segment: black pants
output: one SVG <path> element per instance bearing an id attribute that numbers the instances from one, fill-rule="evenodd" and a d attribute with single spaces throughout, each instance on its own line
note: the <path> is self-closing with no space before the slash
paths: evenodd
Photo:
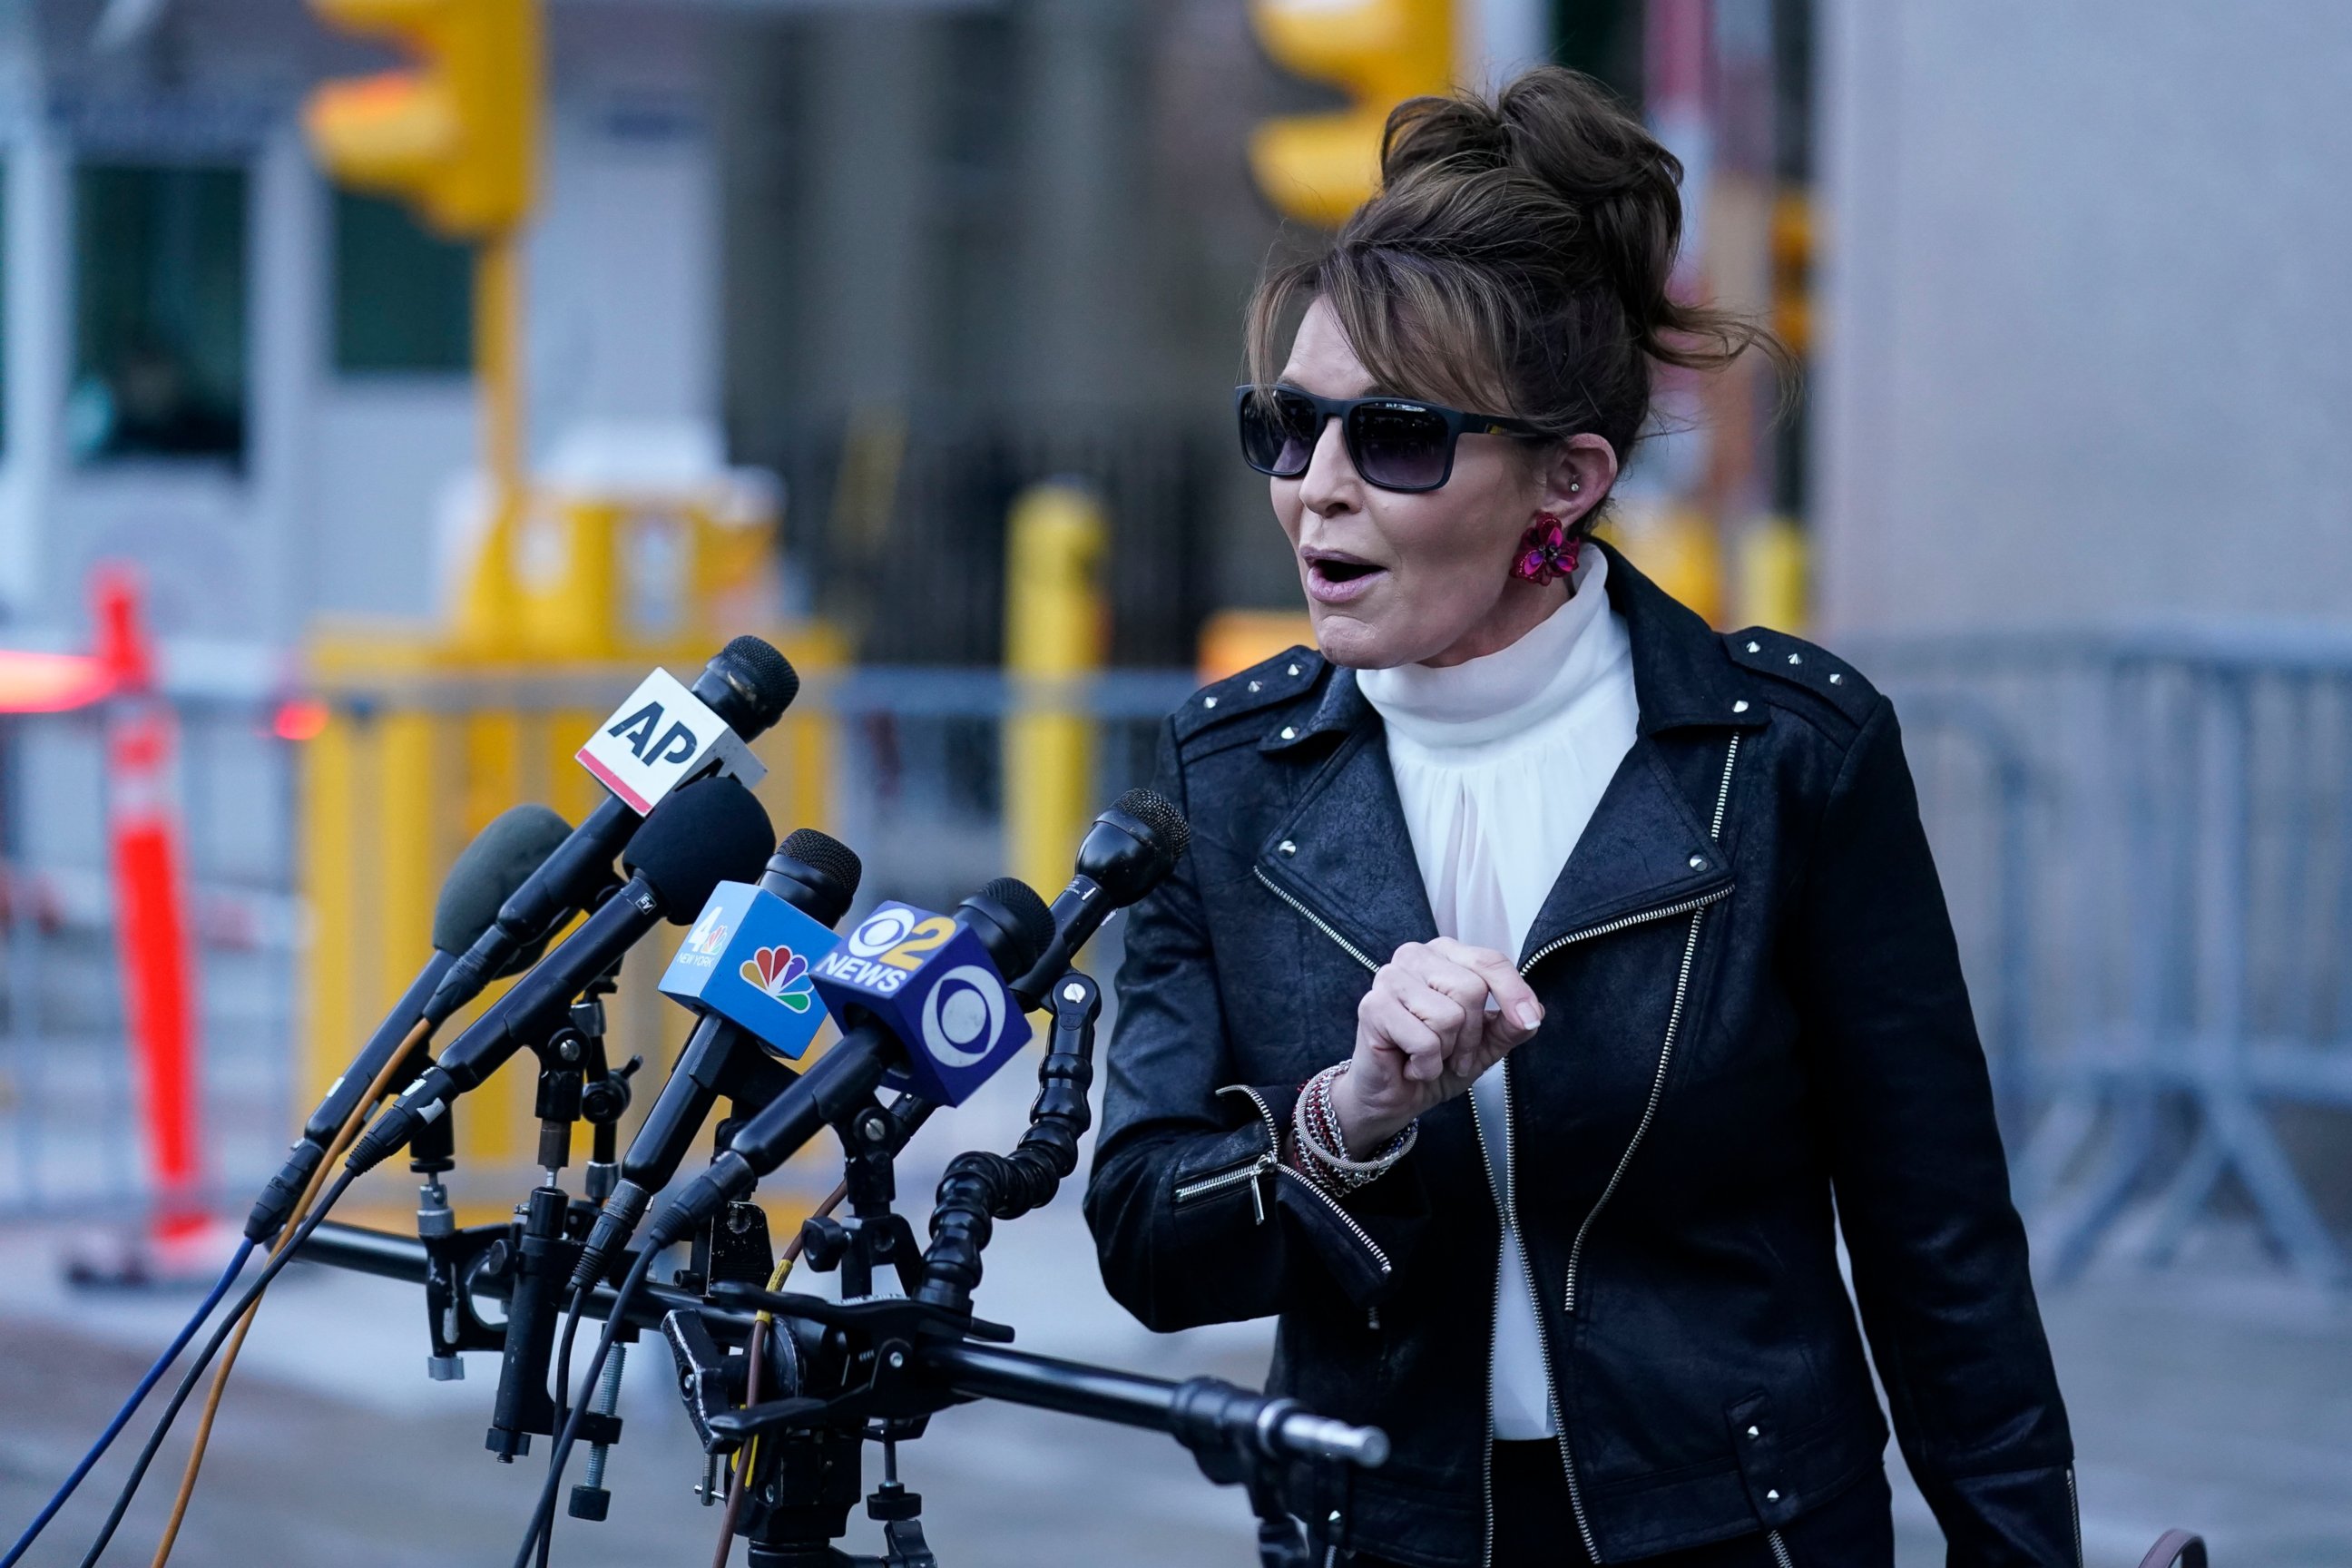
<path id="1" fill-rule="evenodd" d="M 1495 1527 L 1492 1568 L 1590 1568 L 1580 1542 L 1556 1441 L 1496 1442 L 1493 1459 Z M 1892 1568 L 1894 1559 L 1891 1496 L 1883 1469 L 1873 1472 L 1780 1531 L 1790 1568 Z M 1637 1568 L 1783 1568 L 1767 1536 L 1762 1531 L 1640 1560 Z M 1377 1559 L 1358 1558 L 1358 1568 L 1388 1568 Z"/>

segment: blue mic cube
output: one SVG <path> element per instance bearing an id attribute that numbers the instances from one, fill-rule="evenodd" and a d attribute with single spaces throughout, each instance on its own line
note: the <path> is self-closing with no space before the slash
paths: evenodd
<path id="1" fill-rule="evenodd" d="M 837 934 L 784 900 L 750 883 L 721 882 L 709 900 L 659 983 L 661 992 L 698 1011 L 715 1013 L 743 1027 L 788 1059 L 800 1058 L 827 1017 L 810 979 L 811 969 L 839 944 Z"/>
<path id="2" fill-rule="evenodd" d="M 877 907 L 810 972 L 818 994 L 847 1028 L 852 1013 L 862 1010 L 891 1031 L 905 1048 L 908 1065 L 890 1080 L 937 1104 L 960 1105 L 1032 1037 L 1029 1022 L 990 961 L 978 937 L 948 917 L 890 901 Z"/>

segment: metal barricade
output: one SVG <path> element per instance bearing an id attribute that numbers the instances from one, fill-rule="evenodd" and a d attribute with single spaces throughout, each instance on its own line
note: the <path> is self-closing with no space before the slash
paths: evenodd
<path id="1" fill-rule="evenodd" d="M 2292 1152 L 2282 1115 L 2352 1110 L 2352 637 L 2244 627 L 2099 636 L 1981 636 L 1855 642 L 1848 648 L 1919 731 L 1912 746 L 1926 815 L 1970 958 L 1972 986 L 2001 1076 L 2020 1202 L 2036 1222 L 2044 1265 L 2059 1279 L 2080 1269 L 2130 1213 L 2147 1261 L 2168 1260 L 2232 1180 L 2275 1248 L 2308 1279 L 2342 1284 L 2346 1259 L 2311 1194 L 2311 1182 L 2345 1179 L 2342 1148 L 2320 1138 Z M 1991 792 L 1939 771 L 1957 722 L 2001 781 Z M 2001 852 L 1984 854 L 1986 819 Z"/>
<path id="2" fill-rule="evenodd" d="M 0 717 L 0 1222 L 47 1217 L 141 1217 L 153 1198 L 138 1111 L 139 1088 L 128 1047 L 113 887 L 109 874 L 103 710 Z M 294 961 L 299 929 L 287 828 L 293 819 L 293 748 L 274 734 L 269 703 L 179 697 L 173 703 L 181 742 L 177 783 L 198 973 L 199 1096 L 205 1131 L 203 1173 L 208 1194 L 245 1200 L 282 1156 L 289 1120 Z"/>
<path id="3" fill-rule="evenodd" d="M 2020 1198 L 2053 1273 L 2071 1274 L 2131 1215 L 2144 1256 L 2168 1258 L 2233 1180 L 2279 1250 L 2309 1277 L 2341 1282 L 2347 1270 L 2310 1184 L 2346 1180 L 2342 1155 L 2281 1121 L 2352 1109 L 2352 639 L 2247 633 L 1853 639 L 1840 647 L 1895 699 L 1992 1068 Z M 291 1124 L 422 956 L 438 878 L 472 830 L 516 800 L 542 799 L 577 819 L 595 793 L 569 753 L 640 671 L 617 669 L 561 679 L 436 675 L 331 682 L 328 727 L 297 756 L 254 705 L 184 703 L 184 805 L 198 914 L 210 1180 L 236 1203 L 267 1171 Z M 1075 715 L 1094 733 L 1086 796 L 1101 804 L 1150 776 L 1160 719 L 1193 689 L 1190 671 L 1125 670 L 1045 680 L 985 668 L 813 668 L 801 702 L 760 749 L 775 771 L 762 791 L 778 827 L 824 826 L 865 858 L 864 901 L 894 896 L 941 908 L 1009 868 L 1003 750 L 1016 717 Z M 0 721 L 0 806 L 5 806 L 6 955 L 0 987 L 0 1217 L 136 1210 L 144 1199 L 105 900 L 97 721 L 67 715 Z M 507 1194 L 530 1146 L 528 1070 L 517 1068 L 468 1100 L 467 1156 L 478 1193 Z M 638 961 L 613 1007 L 615 1051 L 667 1063 L 687 1019 L 651 990 L 656 963 Z M 314 943 L 297 984 L 297 933 Z"/>

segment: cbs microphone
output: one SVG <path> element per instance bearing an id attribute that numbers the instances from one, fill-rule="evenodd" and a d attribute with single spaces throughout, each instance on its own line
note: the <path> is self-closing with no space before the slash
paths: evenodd
<path id="1" fill-rule="evenodd" d="M 667 1205 L 646 1230 L 645 1247 L 655 1251 L 690 1233 L 894 1076 L 923 1101 L 960 1105 L 1032 1037 L 1024 1010 L 1002 975 L 1029 973 L 1054 941 L 1053 917 L 1041 897 L 1017 879 L 1003 878 L 961 902 L 952 918 L 895 903 L 879 904 L 836 948 L 809 971 L 813 987 L 846 1032 L 812 1068 L 733 1134 L 726 1151 Z"/>

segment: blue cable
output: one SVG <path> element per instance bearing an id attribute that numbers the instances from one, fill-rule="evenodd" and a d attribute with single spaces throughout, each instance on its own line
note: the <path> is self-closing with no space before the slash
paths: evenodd
<path id="1" fill-rule="evenodd" d="M 241 1244 L 215 1285 L 169 1346 L 162 1353 L 88 1453 L 0 1563 L 0 1568 L 13 1568 L 68 1500 L 133 1416 L 139 1407 L 227 1293 L 257 1247 L 249 1238 Z"/>

